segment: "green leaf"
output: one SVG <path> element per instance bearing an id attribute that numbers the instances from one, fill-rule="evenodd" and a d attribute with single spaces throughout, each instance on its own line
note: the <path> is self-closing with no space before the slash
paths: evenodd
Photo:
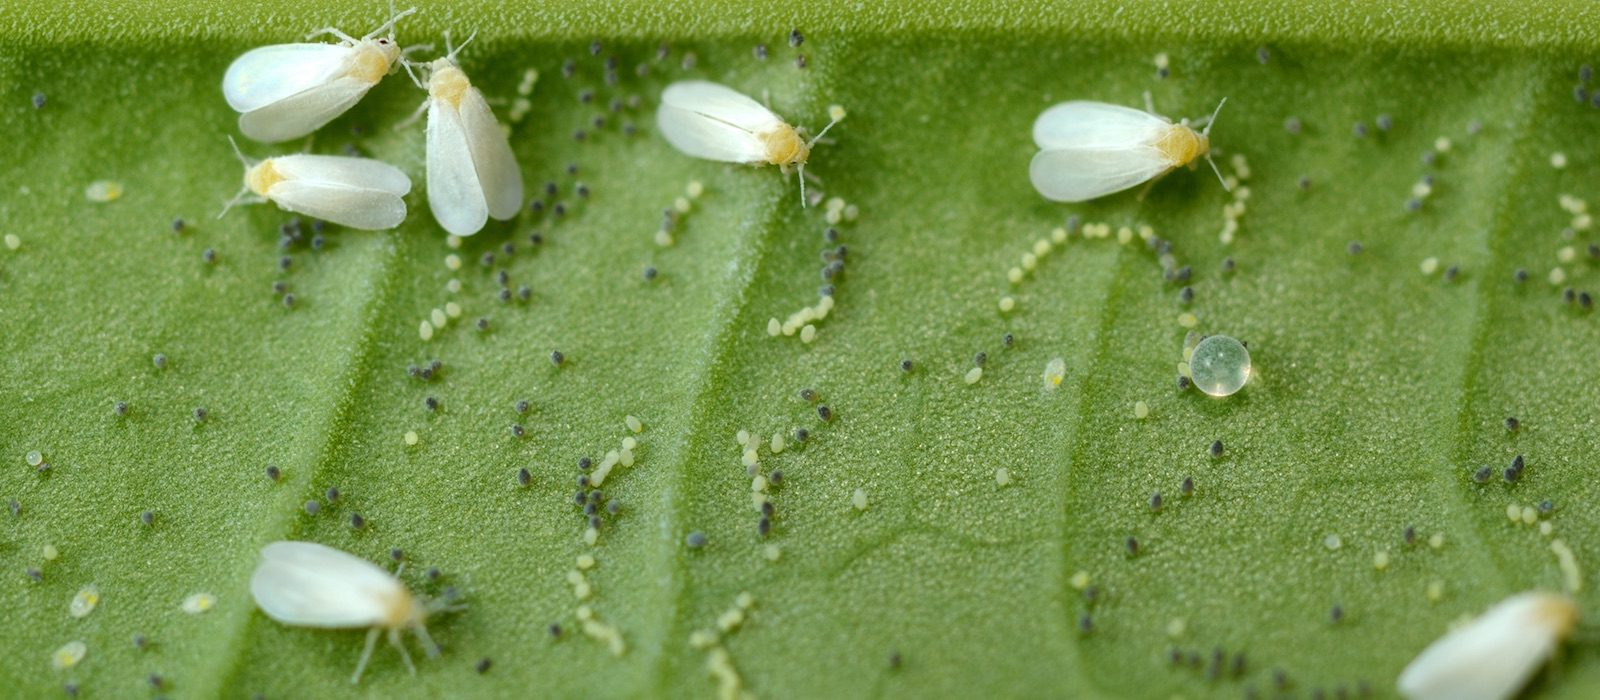
<path id="1" fill-rule="evenodd" d="M 690 643 L 749 592 L 755 603 L 719 643 L 748 693 L 770 697 L 1035 695 L 1233 697 L 1274 692 L 1277 669 L 1296 695 L 1391 691 L 1399 670 L 1453 621 L 1519 591 L 1567 585 L 1550 542 L 1567 542 L 1588 579 L 1598 558 L 1595 314 L 1561 298 L 1564 287 L 1596 294 L 1595 234 L 1557 204 L 1561 194 L 1593 198 L 1600 112 L 1573 99 L 1580 64 L 1592 60 L 1594 8 L 1535 5 L 1304 8 L 1298 3 L 887 6 L 797 4 L 776 20 L 759 5 L 704 1 L 661 6 L 429 6 L 400 25 L 402 44 L 479 31 L 463 66 L 506 119 L 526 69 L 539 71 L 529 113 L 510 128 L 530 189 L 546 206 L 448 248 L 421 195 L 423 125 L 394 130 L 423 95 L 398 74 L 306 144 L 240 144 L 249 156 L 352 148 L 399 165 L 417 180 L 409 221 L 396 232 L 326 231 L 279 249 L 286 213 L 258 204 L 217 216 L 241 172 L 224 138 L 237 130 L 217 86 L 234 55 L 330 24 L 358 34 L 382 21 L 380 8 L 234 7 L 199 1 L 136 9 L 26 2 L 0 18 L 1 231 L 21 241 L 0 256 L 0 494 L 21 507 L 0 529 L 0 681 L 20 696 L 51 696 L 70 683 L 95 696 L 324 696 L 345 692 L 365 633 L 286 627 L 260 614 L 247 588 L 261 545 L 284 538 L 320 541 L 389 567 L 402 549 L 406 584 L 430 598 L 457 589 L 467 609 L 429 620 L 444 653 L 408 676 L 398 654 L 380 644 L 359 690 L 376 695 L 698 696 L 716 692 L 709 652 Z M 684 77 L 710 78 L 763 98 L 794 123 L 820 128 L 832 103 L 850 111 L 809 162 L 822 190 L 860 211 L 837 228 L 849 262 L 815 342 L 767 337 L 767 323 L 817 301 L 827 208 L 800 208 L 793 175 L 684 158 L 654 133 L 653 104 L 666 83 Z M 1252 172 L 1233 195 L 1203 167 L 1081 206 L 1045 202 L 1026 179 L 1032 119 L 1066 98 L 1138 105 L 1147 90 L 1161 113 L 1200 118 L 1229 98 L 1210 136 L 1223 171 L 1241 154 Z M 1222 400 L 1175 388 L 1189 311 L 1201 331 L 1248 340 L 1256 373 L 1243 392 Z M 803 427 L 811 439 L 761 457 L 761 470 L 782 470 L 772 534 L 762 539 L 736 431 L 789 435 Z M 576 466 L 632 437 L 638 462 L 610 474 L 597 545 L 585 545 Z M 1580 640 L 1534 683 L 1542 697 L 1585 697 L 1600 692 L 1600 653 Z M 1015 285 L 1006 272 L 1069 217 L 1110 226 L 1111 236 L 1056 245 Z M 1191 306 L 1138 237 L 1122 246 L 1115 231 L 1146 224 L 1193 273 Z M 706 187 L 662 248 L 653 236 L 691 180 Z M 627 642 L 621 657 L 579 630 L 580 603 Z M 1551 535 L 1507 521 L 1506 510 L 1546 502 Z M 1222 245 L 1223 209 L 1250 190 L 1235 241 Z M 464 312 L 424 342 L 418 324 L 450 302 Z M 89 649 L 77 667 L 52 670 L 52 652 L 76 639 Z M 100 605 L 80 620 L 67 611 L 84 585 L 98 587 Z M 581 603 L 568 579 L 581 554 L 595 557 Z M 84 189 L 100 179 L 123 184 L 117 201 L 90 202 Z M 185 614 L 181 601 L 201 591 L 218 599 L 210 612 Z M 1497 474 L 1518 453 L 1529 466 L 1516 485 Z M 1067 373 L 1052 392 L 1040 374 L 1058 356 Z M 437 357 L 444 367 L 428 382 L 406 372 Z M 824 423 L 800 390 L 813 389 L 834 416 Z M 1413 185 L 1431 175 L 1432 193 L 1412 212 Z M 981 380 L 964 382 L 977 352 L 988 353 Z M 1155 54 L 1170 56 L 1170 77 L 1156 78 Z"/>

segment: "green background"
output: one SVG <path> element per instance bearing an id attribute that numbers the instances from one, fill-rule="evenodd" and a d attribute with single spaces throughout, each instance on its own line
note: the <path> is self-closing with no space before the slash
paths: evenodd
<path id="1" fill-rule="evenodd" d="M 1251 689 L 1271 695 L 1280 668 L 1295 695 L 1392 691 L 1397 672 L 1452 621 L 1521 590 L 1563 586 L 1547 536 L 1505 520 L 1505 506 L 1553 502 L 1547 520 L 1594 579 L 1599 327 L 1545 280 L 1561 246 L 1577 246 L 1565 286 L 1598 291 L 1587 230 L 1566 241 L 1558 194 L 1594 197 L 1600 111 L 1572 99 L 1580 65 L 1596 59 L 1593 6 L 1576 4 L 1148 3 L 1120 5 L 756 3 L 427 4 L 399 25 L 402 45 L 479 32 L 462 65 L 504 118 L 525 69 L 539 70 L 530 113 L 510 130 L 530 191 L 548 206 L 466 240 L 459 272 L 423 198 L 423 126 L 392 129 L 424 96 L 399 74 L 306 143 L 240 145 L 252 157 L 353 147 L 412 174 L 411 218 L 392 233 L 327 229 L 325 247 L 278 247 L 286 212 L 256 204 L 214 218 L 241 175 L 225 137 L 238 131 L 218 85 L 233 56 L 331 24 L 360 35 L 383 20 L 386 8 L 194 1 L 120 5 L 20 2 L 0 16 L 0 227 L 23 241 L 0 255 L 0 494 L 21 504 L 19 515 L 0 514 L 0 685 L 16 696 L 53 696 L 73 682 L 84 696 L 707 696 L 717 688 L 688 639 L 749 591 L 758 603 L 724 645 L 750 693 L 766 697 L 971 696 L 1239 697 Z M 1031 121 L 1049 104 L 1076 97 L 1137 106 L 1148 89 L 1161 113 L 1197 118 L 1229 98 L 1211 137 L 1218 154 L 1249 157 L 1251 198 L 1232 246 L 1217 242 L 1228 195 L 1205 169 L 1172 173 L 1139 201 L 1134 191 L 1079 206 L 1045 202 L 1027 181 Z M 407 584 L 432 596 L 453 585 L 469 607 L 429 625 L 445 652 L 412 675 L 381 645 L 360 687 L 347 684 L 364 633 L 283 627 L 257 612 L 247 588 L 260 546 L 280 538 L 317 540 L 388 566 L 391 547 L 405 550 Z M 684 77 L 714 79 L 761 98 L 793 123 L 821 127 L 832 103 L 851 113 L 811 157 L 819 188 L 859 206 L 860 220 L 838 226 L 850 261 L 815 343 L 766 337 L 766 322 L 816 301 L 825 210 L 799 208 L 792 176 L 682 157 L 655 134 L 653 108 L 664 85 Z M 1174 388 L 1188 309 L 1202 330 L 1248 340 L 1258 372 L 1242 393 L 1222 401 Z M 1072 215 L 1117 227 L 1149 224 L 1195 272 L 1190 307 L 1143 245 L 1072 237 L 1017 286 L 1005 279 L 1024 251 Z M 637 465 L 614 472 L 604 490 L 623 506 L 591 549 L 573 499 L 578 459 L 617 447 L 628 414 L 645 421 Z M 803 426 L 813 439 L 762 462 L 785 472 L 772 536 L 759 539 L 735 431 L 788 432 Z M 1536 682 L 1539 696 L 1582 698 L 1600 692 L 1600 654 L 1579 642 Z M 590 606 L 629 643 L 620 659 L 577 630 L 569 571 L 583 552 L 596 557 Z M 693 179 L 707 187 L 667 249 L 652 242 L 662 215 Z M 1522 453 L 1530 464 L 1520 483 L 1472 483 L 1470 472 Z M 466 314 L 424 343 L 417 323 L 453 300 Z M 90 648 L 77 668 L 53 671 L 50 653 L 72 639 Z M 1207 677 L 1213 649 L 1247 657 L 1244 673 Z M 103 599 L 86 619 L 66 614 L 73 593 L 93 583 Z M 126 186 L 117 202 L 89 202 L 83 188 L 104 178 Z M 1041 391 L 1040 372 L 1056 356 L 1068 367 L 1059 391 Z M 196 591 L 217 595 L 216 609 L 190 616 L 178 604 Z M 1461 270 L 1454 282 L 1417 272 L 1428 256 Z M 312 517 L 301 506 L 332 486 L 344 495 Z M 1409 213 L 1412 184 L 1431 173 L 1434 194 Z M 823 425 L 800 389 L 814 388 L 836 416 Z M 428 383 L 405 371 L 433 357 L 446 368 Z M 500 302 L 500 270 L 532 300 Z M 961 381 L 978 351 L 990 356 L 981 382 Z M 1092 601 L 1068 582 L 1080 570 L 1098 587 Z M 1168 664 L 1171 648 L 1201 656 L 1201 666 Z M 53 467 L 39 475 L 22 458 L 36 449 Z M 1151 57 L 1169 54 L 1172 74 L 1158 80 Z M 286 309 L 271 286 L 281 279 L 298 302 Z M 690 530 L 709 536 L 703 550 L 683 546 Z M 849 504 L 858 487 L 873 501 L 864 513 Z M 1440 135 L 1453 147 L 1423 164 Z"/>

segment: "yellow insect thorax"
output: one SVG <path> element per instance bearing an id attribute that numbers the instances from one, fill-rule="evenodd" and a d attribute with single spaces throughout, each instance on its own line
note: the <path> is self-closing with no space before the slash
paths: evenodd
<path id="1" fill-rule="evenodd" d="M 399 48 L 392 42 L 386 39 L 361 42 L 356 45 L 347 75 L 368 83 L 377 83 L 389 72 L 400 54 Z"/>
<path id="2" fill-rule="evenodd" d="M 1189 164 L 1198 157 L 1209 152 L 1209 138 L 1184 124 L 1173 124 L 1156 141 L 1155 146 L 1167 157 L 1174 167 Z"/>
<path id="3" fill-rule="evenodd" d="M 451 106 L 458 108 L 463 97 L 471 85 L 465 73 L 447 59 L 438 59 L 432 65 L 432 72 L 428 82 L 429 95 L 433 99 L 445 101 Z"/>
<path id="4" fill-rule="evenodd" d="M 809 156 L 809 147 L 800 136 L 795 128 L 787 124 L 781 124 L 771 131 L 756 134 L 765 147 L 765 157 L 768 163 L 783 166 L 802 164 L 806 162 Z"/>
<path id="5" fill-rule="evenodd" d="M 271 158 L 260 162 L 248 168 L 245 174 L 244 181 L 247 188 L 259 196 L 266 197 L 271 187 L 285 179 L 276 169 Z"/>
<path id="6" fill-rule="evenodd" d="M 387 614 L 381 624 L 384 628 L 397 629 L 420 625 L 424 622 L 427 615 L 427 608 L 414 596 L 407 591 L 399 590 L 395 596 L 384 601 Z"/>

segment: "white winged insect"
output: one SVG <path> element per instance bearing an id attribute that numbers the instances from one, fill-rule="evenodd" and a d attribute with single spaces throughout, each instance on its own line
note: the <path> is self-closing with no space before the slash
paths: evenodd
<path id="1" fill-rule="evenodd" d="M 766 164 L 778 165 L 785 174 L 794 165 L 800 173 L 802 205 L 805 204 L 805 166 L 812 148 L 833 125 L 843 118 L 843 108 L 830 109 L 831 122 L 815 136 L 806 140 L 803 129 L 792 126 L 771 110 L 747 96 L 721 84 L 705 81 L 680 81 L 670 85 L 663 91 L 657 115 L 658 129 L 674 147 L 688 155 L 711 160 L 759 165 Z"/>
<path id="2" fill-rule="evenodd" d="M 392 69 L 402 54 L 393 33 L 396 21 L 415 12 L 414 8 L 395 14 L 391 8 L 391 19 L 362 38 L 354 38 L 331 26 L 306 36 L 307 40 L 328 33 L 340 39 L 338 44 L 306 43 L 271 45 L 252 49 L 232 61 L 222 81 L 223 94 L 232 108 L 241 113 L 238 124 L 243 135 L 260 142 L 277 142 L 297 138 L 313 132 L 352 107 Z"/>
<path id="3" fill-rule="evenodd" d="M 1121 191 L 1161 176 L 1178 167 L 1193 164 L 1195 159 L 1204 155 L 1209 163 L 1209 131 L 1222 102 L 1199 133 L 1185 120 L 1175 124 L 1168 119 L 1148 111 L 1094 101 L 1069 101 L 1052 106 L 1039 115 L 1033 126 L 1033 137 L 1040 150 L 1029 165 L 1030 180 L 1041 195 L 1053 201 L 1080 202 Z"/>
<path id="4" fill-rule="evenodd" d="M 236 196 L 228 202 L 219 219 L 236 203 L 275 202 L 280 208 L 356 229 L 379 230 L 397 227 L 406 217 L 406 206 L 402 198 L 411 188 L 410 180 L 402 171 L 378 160 L 354 157 L 302 154 L 274 157 L 254 162 L 244 156 L 235 146 L 235 151 L 245 168 L 244 185 Z"/>
<path id="5" fill-rule="evenodd" d="M 449 48 L 449 37 L 446 33 L 447 55 L 431 63 L 426 86 L 430 97 L 423 105 L 428 115 L 426 138 L 428 201 L 436 220 L 449 233 L 458 236 L 470 236 L 482 229 L 489 216 L 502 221 L 513 217 L 520 211 L 523 195 L 523 179 L 507 138 L 480 91 L 473 87 L 454 57 L 471 39 L 457 47 Z"/>
<path id="6" fill-rule="evenodd" d="M 1570 634 L 1578 618 L 1578 609 L 1569 597 L 1553 593 L 1534 591 L 1515 595 L 1497 604 L 1469 623 L 1448 633 L 1431 644 L 1404 669 L 1397 682 L 1398 691 L 1412 700 L 1505 700 L 1514 696 L 1552 653 L 1559 642 Z"/>
<path id="7" fill-rule="evenodd" d="M 389 643 L 397 649 L 413 675 L 416 669 L 399 636 L 408 628 L 418 636 L 430 658 L 439 656 L 439 649 L 426 632 L 425 619 L 431 613 L 455 608 L 420 600 L 395 576 L 364 559 L 321 544 L 299 541 L 280 541 L 266 545 L 261 551 L 261 560 L 249 584 L 257 605 L 272 619 L 288 625 L 324 628 L 371 628 L 351 682 L 357 684 L 369 660 L 380 632 L 387 630 Z"/>

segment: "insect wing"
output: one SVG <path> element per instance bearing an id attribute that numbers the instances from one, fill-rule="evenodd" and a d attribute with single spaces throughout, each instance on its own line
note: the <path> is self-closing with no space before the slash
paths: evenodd
<path id="1" fill-rule="evenodd" d="M 720 161 L 746 163 L 757 163 L 766 161 L 766 147 L 755 135 L 775 128 L 785 123 L 777 115 L 752 99 L 725 86 L 704 81 L 685 81 L 672 84 L 662 94 L 662 102 L 657 113 L 658 127 L 666 139 L 679 150 L 691 156 Z"/>
<path id="2" fill-rule="evenodd" d="M 222 85 L 225 98 L 235 111 L 246 112 L 256 110 L 332 81 L 344 73 L 353 53 L 353 47 L 339 44 L 311 43 L 297 43 L 266 46 L 247 51 L 232 62 L 225 73 Z"/>
<path id="3" fill-rule="evenodd" d="M 329 628 L 372 627 L 386 619 L 393 603 L 411 595 L 400 582 L 370 562 L 333 548 L 309 542 L 276 542 L 262 549 L 262 560 L 251 579 L 251 592 L 257 603 L 268 616 L 285 624 Z"/>
<path id="4" fill-rule="evenodd" d="M 459 107 L 460 125 L 469 143 L 473 165 L 490 215 L 499 220 L 511 219 L 520 211 L 523 194 L 523 183 L 521 174 L 505 133 L 500 127 L 480 91 L 473 87 L 464 94 Z"/>

